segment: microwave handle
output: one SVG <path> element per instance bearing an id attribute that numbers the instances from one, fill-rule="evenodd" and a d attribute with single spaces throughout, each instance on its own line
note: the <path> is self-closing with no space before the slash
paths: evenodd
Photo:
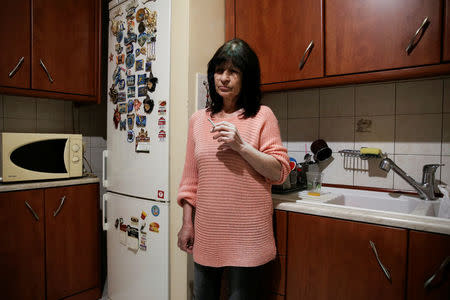
<path id="1" fill-rule="evenodd" d="M 108 150 L 103 150 L 102 155 L 102 177 L 103 187 L 108 187 L 107 174 L 107 166 Z"/>
<path id="2" fill-rule="evenodd" d="M 102 223 L 103 231 L 107 231 L 109 226 L 108 227 L 107 218 L 107 194 L 105 193 L 102 198 Z"/>

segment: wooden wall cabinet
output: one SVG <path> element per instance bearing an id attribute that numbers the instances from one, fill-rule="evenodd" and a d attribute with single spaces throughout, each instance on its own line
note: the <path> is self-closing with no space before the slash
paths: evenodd
<path id="1" fill-rule="evenodd" d="M 268 91 L 392 80 L 450 74 L 450 65 L 449 0 L 400 0 L 396 1 L 358 0 L 327 1 L 319 0 L 278 1 L 260 0 L 226 0 L 226 40 L 236 37 L 246 40 L 259 56 L 261 66 L 262 90 Z M 298 69 L 299 63 L 310 41 L 315 42 L 303 69 Z M 415 45 L 410 52 L 405 51 L 412 40 Z M 426 17 L 428 21 L 425 29 L 419 30 Z"/>
<path id="2" fill-rule="evenodd" d="M 52 0 L 7 0 L 2 2 L 2 10 L 0 10 L 0 38 L 1 48 L 5 50 L 0 59 L 0 93 L 23 95 L 83 101 L 100 101 L 100 59 L 101 1 L 79 0 L 56 1 Z"/>
<path id="3" fill-rule="evenodd" d="M 84 185 L 0 193 L 0 208 L 2 212 L 0 219 L 0 225 L 3 229 L 0 238 L 2 245 L 0 259 L 1 265 L 5 266 L 1 276 L 0 285 L 3 297 L 7 299 L 46 299 L 50 300 L 65 299 L 98 299 L 100 295 L 100 242 L 99 217 L 98 183 Z"/>

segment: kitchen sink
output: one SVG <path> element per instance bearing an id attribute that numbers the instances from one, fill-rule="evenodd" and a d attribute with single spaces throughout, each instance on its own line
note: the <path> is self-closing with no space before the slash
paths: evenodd
<path id="1" fill-rule="evenodd" d="M 420 205 L 425 201 L 417 197 L 401 194 L 395 194 L 383 192 L 360 191 L 345 189 L 335 189 L 333 188 L 329 190 L 336 190 L 336 193 L 341 195 L 333 199 L 323 202 L 326 204 L 341 205 L 341 206 L 361 208 L 365 209 L 386 211 L 393 212 L 410 214 Z M 429 216 L 435 216 L 435 208 L 434 210 L 431 204 L 425 213 Z"/>

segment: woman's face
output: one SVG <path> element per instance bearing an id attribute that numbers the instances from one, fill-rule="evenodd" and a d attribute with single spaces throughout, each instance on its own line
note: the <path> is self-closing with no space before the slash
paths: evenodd
<path id="1" fill-rule="evenodd" d="M 232 65 L 230 61 L 217 67 L 214 74 L 215 88 L 217 93 L 226 101 L 232 100 L 236 100 L 240 93 L 242 84 L 242 74 L 240 70 Z"/>

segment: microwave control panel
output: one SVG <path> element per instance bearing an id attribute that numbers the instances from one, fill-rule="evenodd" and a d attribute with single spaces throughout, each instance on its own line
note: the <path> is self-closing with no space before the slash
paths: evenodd
<path id="1" fill-rule="evenodd" d="M 70 177 L 75 177 L 82 176 L 83 168 L 83 154 L 82 139 L 81 135 L 71 135 L 69 141 L 70 145 L 69 146 L 70 156 L 69 163 L 70 169 L 69 174 L 70 172 Z"/>

